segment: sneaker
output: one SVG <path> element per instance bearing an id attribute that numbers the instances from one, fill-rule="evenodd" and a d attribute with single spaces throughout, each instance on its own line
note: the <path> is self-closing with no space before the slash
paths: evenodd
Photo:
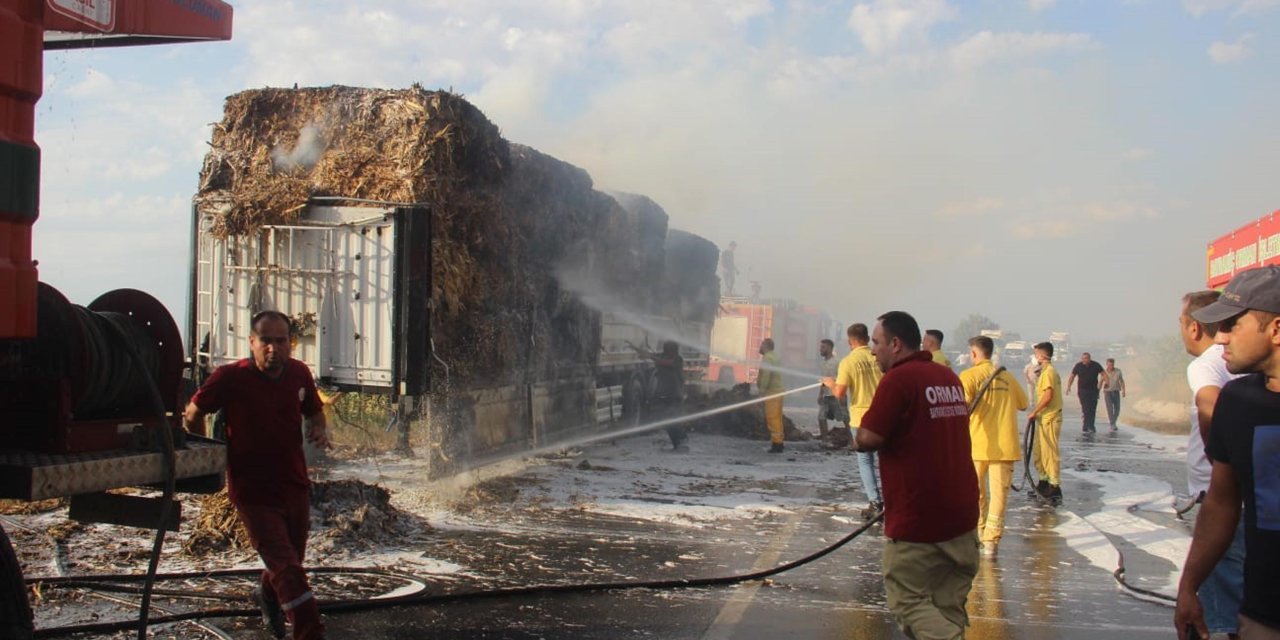
<path id="1" fill-rule="evenodd" d="M 275 638 L 280 639 L 284 638 L 286 633 L 284 613 L 278 603 L 268 600 L 260 587 L 255 587 L 251 593 L 252 600 L 260 609 L 264 625 L 272 634 Z"/>
<path id="2" fill-rule="evenodd" d="M 984 557 L 996 557 L 998 550 L 998 543 L 995 541 L 983 541 L 981 544 L 981 555 Z"/>
<path id="3" fill-rule="evenodd" d="M 784 452 L 784 445 L 781 443 L 773 443 L 767 453 L 780 453 Z"/>

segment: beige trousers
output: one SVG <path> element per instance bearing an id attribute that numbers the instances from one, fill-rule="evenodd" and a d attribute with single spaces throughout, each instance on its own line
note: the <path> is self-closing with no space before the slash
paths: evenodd
<path id="1" fill-rule="evenodd" d="M 915 543 L 889 539 L 885 544 L 882 563 L 888 606 L 898 625 L 908 637 L 914 640 L 962 640 L 968 621 L 966 601 L 979 566 L 978 542 L 975 531 L 971 530 L 953 539 L 939 543 Z"/>
<path id="2" fill-rule="evenodd" d="M 1051 485 L 1060 485 L 1060 459 L 1059 438 L 1062 426 L 1061 413 L 1047 420 L 1042 418 L 1038 421 L 1034 450 L 1034 459 L 1037 471 L 1041 479 L 1046 479 Z"/>
<path id="3" fill-rule="evenodd" d="M 764 400 L 764 409 L 765 419 L 770 435 L 771 442 L 775 444 L 782 444 L 784 440 L 783 411 L 783 403 L 784 397 L 779 396 Z"/>
<path id="4" fill-rule="evenodd" d="M 978 479 L 980 512 L 977 530 L 980 542 L 997 542 L 1002 535 L 1009 489 L 1012 479 L 1014 465 L 1013 461 L 999 461 L 975 460 L 974 464 Z"/>

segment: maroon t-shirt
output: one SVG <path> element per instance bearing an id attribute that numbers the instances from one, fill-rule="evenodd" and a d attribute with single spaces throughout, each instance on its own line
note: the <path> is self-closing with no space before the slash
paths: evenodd
<path id="1" fill-rule="evenodd" d="M 302 445 L 302 417 L 318 414 L 323 406 L 310 371 L 302 362 L 290 358 L 280 378 L 272 379 L 260 372 L 250 358 L 217 368 L 192 398 L 192 402 L 205 414 L 225 409 L 227 446 L 227 480 L 229 497 L 234 504 L 280 504 L 304 493 L 310 485 Z"/>
<path id="2" fill-rule="evenodd" d="M 933 543 L 949 540 L 975 528 L 979 513 L 977 480 L 971 457 L 968 412 L 961 382 L 954 372 L 933 362 L 930 352 L 922 351 L 892 366 L 881 381 L 860 426 L 884 438 L 885 442 L 879 451 L 885 508 L 885 535 L 891 539 L 922 543 Z"/>

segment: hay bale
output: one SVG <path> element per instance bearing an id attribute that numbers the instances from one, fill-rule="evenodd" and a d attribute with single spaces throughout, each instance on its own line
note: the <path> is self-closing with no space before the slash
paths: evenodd
<path id="1" fill-rule="evenodd" d="M 631 214 L 614 199 L 596 190 L 586 171 L 524 146 L 507 143 L 484 114 L 456 94 L 421 89 L 385 90 L 336 86 L 319 88 L 250 90 L 227 98 L 223 120 L 216 125 L 195 201 L 202 211 L 219 214 L 215 234 L 254 234 L 264 225 L 294 222 L 311 196 L 335 196 L 428 204 L 432 218 L 432 336 L 438 356 L 447 363 L 455 390 L 554 380 L 567 370 L 593 368 L 599 349 L 599 317 L 557 279 L 564 268 L 585 269 L 636 308 L 647 309 L 653 289 L 664 276 L 665 212 L 645 198 L 643 214 Z M 435 378 L 443 378 L 443 368 L 433 359 Z"/>
<path id="2" fill-rule="evenodd" d="M 665 264 L 663 279 L 664 285 L 676 294 L 671 305 L 662 312 L 685 320 L 708 323 L 713 323 L 719 306 L 720 282 L 716 274 L 720 252 L 716 245 L 703 237 L 677 229 L 668 230 L 664 248 Z"/>

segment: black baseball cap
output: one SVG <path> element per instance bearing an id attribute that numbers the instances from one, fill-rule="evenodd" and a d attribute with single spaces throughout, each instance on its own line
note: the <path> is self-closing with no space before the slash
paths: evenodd
<path id="1" fill-rule="evenodd" d="M 1219 323 L 1251 309 L 1280 314 L 1280 266 L 1273 265 L 1248 270 L 1236 274 L 1227 285 L 1217 301 L 1190 314 L 1194 319 L 1203 323 Z"/>

